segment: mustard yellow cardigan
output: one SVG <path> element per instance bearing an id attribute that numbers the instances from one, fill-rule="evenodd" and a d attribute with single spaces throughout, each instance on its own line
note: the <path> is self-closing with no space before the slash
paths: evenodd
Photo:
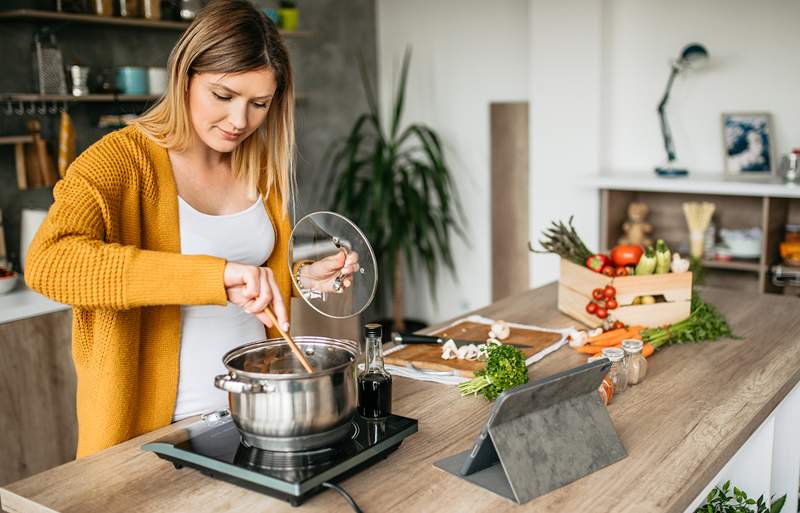
<path id="1" fill-rule="evenodd" d="M 209 256 L 181 256 L 177 192 L 167 151 L 142 134 L 136 127 L 128 127 L 103 137 L 79 156 L 54 188 L 55 201 L 33 242 L 26 260 L 25 279 L 30 287 L 59 302 L 73 305 L 72 353 L 77 375 L 78 458 L 171 423 L 177 393 L 181 324 L 180 305 L 226 305 L 227 298 L 223 280 L 225 260 Z M 275 248 L 266 264 L 272 269 L 288 309 L 291 284 L 287 262 L 290 220 L 283 214 L 279 195 L 261 191 L 275 231 Z M 278 337 L 277 332 L 268 332 L 269 337 Z"/>

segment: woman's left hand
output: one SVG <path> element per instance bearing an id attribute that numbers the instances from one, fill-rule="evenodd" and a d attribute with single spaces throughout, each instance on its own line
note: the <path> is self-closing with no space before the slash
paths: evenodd
<path id="1" fill-rule="evenodd" d="M 358 260 L 358 255 L 355 251 L 347 252 L 343 249 L 337 253 L 310 264 L 303 265 L 300 271 L 300 283 L 302 288 L 327 293 L 339 293 L 352 284 L 352 275 L 359 269 Z M 337 289 L 335 283 L 338 276 L 341 286 Z"/>

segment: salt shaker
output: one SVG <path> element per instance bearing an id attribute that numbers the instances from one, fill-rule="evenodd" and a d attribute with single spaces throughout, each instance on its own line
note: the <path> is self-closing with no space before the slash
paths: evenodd
<path id="1" fill-rule="evenodd" d="M 645 377 L 647 370 L 647 362 L 642 353 L 643 343 L 641 340 L 631 339 L 622 341 L 622 348 L 625 354 L 624 360 L 627 371 L 628 385 L 634 385 L 640 383 Z"/>

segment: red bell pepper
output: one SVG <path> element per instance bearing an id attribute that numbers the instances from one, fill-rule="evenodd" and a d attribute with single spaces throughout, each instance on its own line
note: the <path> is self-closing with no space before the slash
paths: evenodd
<path id="1" fill-rule="evenodd" d="M 604 267 L 610 264 L 610 260 L 609 257 L 603 254 L 596 254 L 587 258 L 586 263 L 586 267 L 596 272 L 600 273 Z"/>

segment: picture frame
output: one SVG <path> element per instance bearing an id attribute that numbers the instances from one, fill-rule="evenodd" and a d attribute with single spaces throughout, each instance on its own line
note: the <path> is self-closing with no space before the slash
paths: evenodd
<path id="1" fill-rule="evenodd" d="M 721 114 L 721 127 L 723 146 L 724 175 L 739 178 L 767 178 L 773 176 L 776 171 L 773 136 L 773 127 L 771 114 L 767 112 L 732 112 Z"/>

